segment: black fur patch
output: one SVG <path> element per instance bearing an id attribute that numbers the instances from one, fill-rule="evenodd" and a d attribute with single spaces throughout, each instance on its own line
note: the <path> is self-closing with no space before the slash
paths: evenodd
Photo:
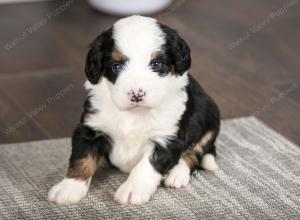
<path id="1" fill-rule="evenodd" d="M 208 96 L 199 84 L 193 77 L 189 75 L 189 82 L 186 88 L 186 91 L 188 96 L 188 100 L 186 104 L 186 109 L 179 123 L 179 130 L 177 135 L 179 139 L 183 141 L 182 150 L 186 150 L 190 147 L 192 147 L 205 135 L 207 131 L 213 131 L 217 137 L 219 131 L 220 125 L 220 114 L 217 106 L 213 100 Z"/>
<path id="2" fill-rule="evenodd" d="M 163 50 L 166 54 L 167 62 L 172 64 L 174 71 L 175 74 L 181 75 L 188 70 L 191 66 L 191 62 L 190 51 L 189 47 L 185 41 L 183 40 L 175 30 L 163 24 L 158 24 L 166 36 L 166 42 L 163 46 Z"/>
<path id="3" fill-rule="evenodd" d="M 178 161 L 182 153 L 195 146 L 209 130 L 215 134 L 215 138 L 205 145 L 202 153 L 197 155 L 199 162 L 206 153 L 210 153 L 216 156 L 216 151 L 214 143 L 215 139 L 219 132 L 220 126 L 220 114 L 217 106 L 214 102 L 204 91 L 191 75 L 189 77 L 189 82 L 185 89 L 188 96 L 188 100 L 186 104 L 186 109 L 178 124 L 179 129 L 177 134 L 177 138 L 170 141 L 165 148 L 161 147 L 157 143 L 150 161 L 156 170 L 162 174 L 164 174 L 174 166 Z"/>
<path id="4" fill-rule="evenodd" d="M 159 173 L 164 174 L 170 170 L 178 161 L 180 157 L 182 152 L 180 148 L 181 145 L 180 140 L 176 139 L 171 139 L 168 144 L 166 148 L 157 143 L 155 143 L 155 147 L 152 155 L 150 159 L 150 162 L 153 166 Z"/>
<path id="5" fill-rule="evenodd" d="M 95 39 L 91 44 L 91 48 L 88 53 L 86 61 L 85 70 L 86 75 L 89 81 L 93 84 L 97 84 L 101 76 L 105 75 L 110 81 L 115 82 L 116 78 L 116 75 L 111 73 L 111 55 L 115 45 L 114 40 L 112 36 L 112 28 L 110 28 L 110 29 L 104 32 Z"/>

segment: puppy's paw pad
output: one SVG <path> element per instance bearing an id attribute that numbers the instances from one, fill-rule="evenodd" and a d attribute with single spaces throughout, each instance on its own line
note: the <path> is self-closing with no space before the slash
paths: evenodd
<path id="1" fill-rule="evenodd" d="M 128 180 L 122 184 L 119 188 L 115 194 L 114 199 L 116 201 L 123 204 L 141 204 L 146 202 L 149 201 L 151 196 L 153 192 L 153 190 L 151 190 L 147 187 L 143 187 L 143 185 L 138 185 Z"/>
<path id="2" fill-rule="evenodd" d="M 165 181 L 165 185 L 170 187 L 179 188 L 183 187 L 188 185 L 190 177 L 190 170 L 188 166 L 182 161 L 171 169 Z"/>
<path id="3" fill-rule="evenodd" d="M 48 200 L 55 203 L 60 204 L 69 204 L 78 202 L 81 199 L 87 194 L 88 188 L 88 184 L 86 181 L 82 181 L 74 179 L 65 178 L 59 183 L 51 188 L 48 194 Z"/>

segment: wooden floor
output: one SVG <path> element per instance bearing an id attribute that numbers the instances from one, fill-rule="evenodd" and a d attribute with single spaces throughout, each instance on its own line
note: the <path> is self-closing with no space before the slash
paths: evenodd
<path id="1" fill-rule="evenodd" d="M 230 0 L 225 1 L 205 0 L 179 0 L 165 11 L 154 16 L 163 22 L 177 29 L 189 44 L 192 50 L 193 63 L 191 72 L 219 105 L 224 119 L 254 115 L 296 144 L 300 144 L 300 40 L 300 2 L 293 0 L 289 1 L 273 0 L 250 0 L 246 1 Z M 85 94 L 82 86 L 85 79 L 83 71 L 84 62 L 89 42 L 103 30 L 112 25 L 118 18 L 98 13 L 90 8 L 85 1 L 73 1 L 69 0 L 5 5 L 0 5 L 0 142 L 5 143 L 64 137 L 70 136 L 79 119 Z"/>

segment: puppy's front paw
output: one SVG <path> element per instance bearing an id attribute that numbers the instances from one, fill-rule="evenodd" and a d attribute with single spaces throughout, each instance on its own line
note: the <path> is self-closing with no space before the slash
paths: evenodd
<path id="1" fill-rule="evenodd" d="M 114 199 L 118 202 L 124 204 L 141 204 L 146 202 L 149 201 L 149 200 L 151 196 L 154 192 L 156 188 L 156 186 L 151 186 L 144 183 L 140 183 L 136 181 L 132 180 L 128 180 L 125 182 L 120 186 L 115 194 Z"/>
<path id="2" fill-rule="evenodd" d="M 190 170 L 186 163 L 184 161 L 180 160 L 178 164 L 173 167 L 170 171 L 165 181 L 165 185 L 170 187 L 179 188 L 183 187 L 187 185 L 188 185 L 190 177 Z"/>
<path id="3" fill-rule="evenodd" d="M 55 203 L 60 204 L 69 204 L 78 202 L 81 199 L 87 194 L 88 189 L 90 180 L 88 181 L 83 181 L 69 178 L 65 178 L 59 183 L 51 188 L 48 194 L 48 200 Z"/>

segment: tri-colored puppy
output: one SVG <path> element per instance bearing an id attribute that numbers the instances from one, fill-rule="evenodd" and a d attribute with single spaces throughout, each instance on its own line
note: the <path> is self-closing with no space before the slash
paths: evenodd
<path id="1" fill-rule="evenodd" d="M 130 16 L 116 22 L 113 27 L 103 33 L 95 39 L 87 56 L 85 71 L 88 80 L 85 84 L 88 93 L 80 123 L 75 130 L 72 139 L 72 150 L 69 166 L 66 177 L 49 191 L 49 200 L 56 203 L 71 203 L 79 201 L 86 195 L 93 175 L 101 158 L 107 159 L 109 163 L 123 171 L 129 173 L 128 179 L 121 185 L 115 194 L 115 200 L 121 203 L 141 204 L 148 201 L 160 183 L 163 178 L 166 186 L 179 188 L 188 184 L 191 172 L 196 168 L 203 168 L 207 170 L 213 170 L 218 169 L 215 160 L 216 150 L 214 144 L 219 131 L 220 123 L 219 110 L 214 102 L 188 73 L 191 63 L 190 50 L 187 44 L 174 30 L 152 18 L 137 16 Z"/>

